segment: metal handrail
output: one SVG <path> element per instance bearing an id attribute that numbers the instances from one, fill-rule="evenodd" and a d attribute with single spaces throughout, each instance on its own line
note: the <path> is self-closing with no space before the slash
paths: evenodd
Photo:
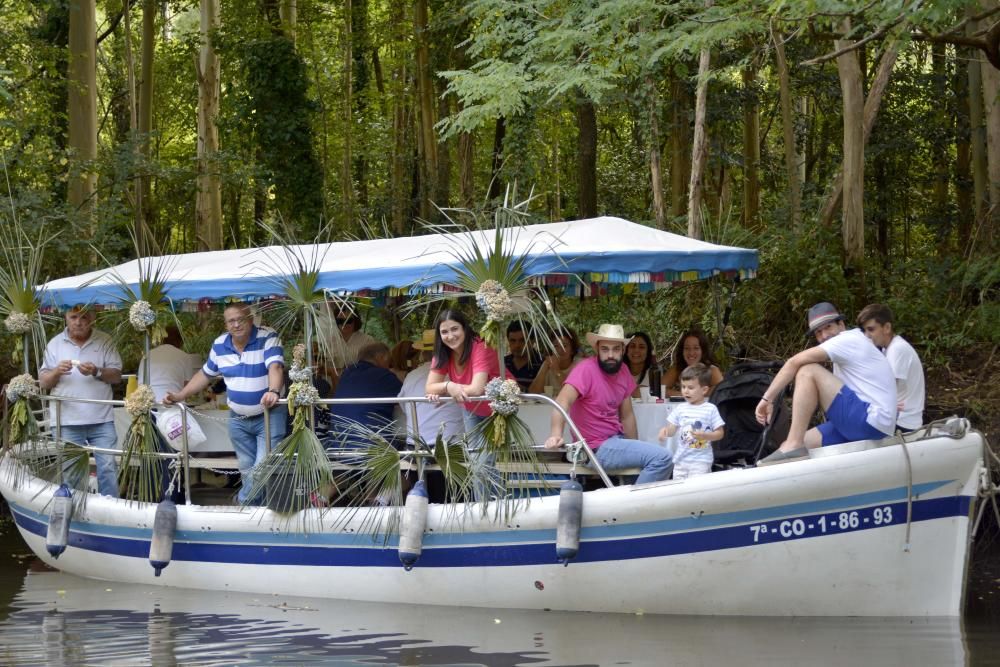
<path id="1" fill-rule="evenodd" d="M 562 416 L 574 439 L 574 444 L 579 444 L 588 457 L 588 464 L 600 477 L 607 487 L 615 486 L 607 473 L 598 461 L 595 454 L 565 409 L 553 398 L 543 394 L 520 394 L 522 400 L 527 399 L 544 404 L 548 404 Z M 190 483 L 190 451 L 187 434 L 188 411 L 198 412 L 182 401 L 169 405 L 155 402 L 154 407 L 163 408 L 180 407 L 182 423 L 181 448 L 179 452 L 156 452 L 155 457 L 169 459 L 180 459 L 183 470 L 186 503 L 191 504 Z M 61 443 L 61 408 L 63 402 L 86 403 L 122 407 L 126 404 L 123 400 L 82 398 L 48 395 L 41 395 L 41 400 L 55 402 L 53 419 L 55 430 L 55 440 Z M 347 404 L 412 404 L 433 402 L 425 396 L 405 397 L 366 398 L 368 397 L 317 399 L 316 404 L 328 405 Z M 270 409 L 265 407 L 263 412 L 266 450 L 270 454 Z M 468 397 L 467 401 L 460 401 L 449 396 L 439 397 L 438 402 L 486 402 L 491 400 L 484 396 Z M 124 453 L 119 449 L 109 449 L 80 445 L 91 452 L 120 456 Z M 422 465 L 426 455 L 407 450 L 400 452 L 400 456 L 416 456 L 418 465 Z M 62 472 L 62 449 L 58 453 L 59 460 L 60 484 Z M 288 400 L 284 398 L 278 401 L 276 405 L 288 405 Z M 310 419 L 310 427 L 315 429 L 315 419 Z M 413 424 L 415 431 L 418 424 Z"/>

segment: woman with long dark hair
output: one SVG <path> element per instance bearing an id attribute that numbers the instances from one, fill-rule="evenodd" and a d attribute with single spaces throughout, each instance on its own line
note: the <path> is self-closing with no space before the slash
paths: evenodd
<path id="1" fill-rule="evenodd" d="M 625 350 L 625 361 L 636 383 L 636 390 L 633 396 L 639 397 L 639 387 L 649 387 L 651 394 L 657 397 L 661 395 L 658 387 L 651 386 L 660 382 L 660 374 L 650 337 L 646 333 L 638 331 L 627 335 L 631 339 Z"/>
<path id="2" fill-rule="evenodd" d="M 482 396 L 490 379 L 500 376 L 500 366 L 497 352 L 487 346 L 470 326 L 464 314 L 457 310 L 447 309 L 438 314 L 434 327 L 435 332 L 434 355 L 425 389 L 428 400 L 437 401 L 444 395 L 462 403 L 465 410 L 463 414 L 467 434 L 493 413 L 488 402 L 470 402 L 467 398 Z M 468 442 L 468 455 L 473 467 L 483 469 L 483 474 L 475 476 L 474 491 L 476 500 L 486 499 L 490 491 L 488 484 L 483 482 L 483 475 L 496 479 L 493 457 L 485 453 L 485 443 L 480 439 Z"/>
<path id="3" fill-rule="evenodd" d="M 681 396 L 679 384 L 682 371 L 689 366 L 700 362 L 711 370 L 711 379 L 710 386 L 712 390 L 722 381 L 723 375 L 712 355 L 706 335 L 700 329 L 690 329 L 682 334 L 674 350 L 673 363 L 664 377 L 663 382 L 669 396 Z"/>

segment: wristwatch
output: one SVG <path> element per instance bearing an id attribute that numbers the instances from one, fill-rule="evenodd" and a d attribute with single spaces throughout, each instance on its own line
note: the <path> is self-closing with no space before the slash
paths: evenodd
<path id="1" fill-rule="evenodd" d="M 97 367 L 95 372 L 94 374 L 94 378 L 98 380 L 101 380 L 103 372 L 103 368 L 101 367 Z"/>
<path id="2" fill-rule="evenodd" d="M 281 395 L 279 390 L 271 389 L 273 388 L 269 388 L 264 392 L 267 393 L 272 393 L 276 395 L 280 399 Z"/>

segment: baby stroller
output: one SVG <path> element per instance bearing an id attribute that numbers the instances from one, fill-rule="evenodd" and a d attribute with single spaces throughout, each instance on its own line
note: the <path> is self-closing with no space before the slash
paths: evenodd
<path id="1" fill-rule="evenodd" d="M 772 423 L 766 427 L 756 421 L 755 409 L 783 362 L 774 361 L 770 362 L 746 362 L 735 365 L 726 373 L 722 382 L 716 386 L 709 400 L 715 404 L 725 422 L 725 437 L 713 443 L 716 469 L 754 466 L 757 460 L 775 450 L 787 436 L 790 423 L 790 411 L 785 404 L 785 391 L 773 401 Z"/>

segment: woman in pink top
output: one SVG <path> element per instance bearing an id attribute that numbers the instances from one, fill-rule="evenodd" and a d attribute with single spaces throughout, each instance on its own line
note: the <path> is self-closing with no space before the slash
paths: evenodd
<path id="1" fill-rule="evenodd" d="M 500 376 L 500 367 L 498 353 L 487 346 L 470 326 L 464 315 L 456 310 L 447 309 L 441 312 L 435 322 L 434 356 L 425 389 L 428 399 L 435 403 L 444 395 L 463 403 L 466 432 L 473 435 L 466 442 L 468 456 L 475 472 L 478 468 L 482 473 L 474 475 L 474 496 L 477 501 L 488 499 L 491 492 L 490 485 L 495 484 L 496 474 L 494 457 L 485 450 L 485 443 L 475 427 L 493 413 L 488 402 L 469 402 L 468 398 L 483 395 L 490 379 Z"/>

